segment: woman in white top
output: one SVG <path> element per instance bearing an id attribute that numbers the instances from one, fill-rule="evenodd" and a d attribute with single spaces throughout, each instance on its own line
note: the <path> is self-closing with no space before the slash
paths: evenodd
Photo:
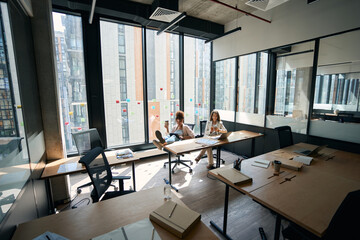
<path id="1" fill-rule="evenodd" d="M 214 110 L 213 110 L 210 115 L 210 119 L 207 123 L 205 129 L 205 136 L 213 136 L 218 135 L 222 133 L 226 133 L 228 129 L 226 129 L 221 121 L 218 111 Z M 200 161 L 201 158 L 205 153 L 206 150 L 208 158 L 208 163 L 207 168 L 212 170 L 213 166 L 213 157 L 212 148 L 205 148 L 207 149 L 203 149 L 195 159 L 196 162 Z"/>

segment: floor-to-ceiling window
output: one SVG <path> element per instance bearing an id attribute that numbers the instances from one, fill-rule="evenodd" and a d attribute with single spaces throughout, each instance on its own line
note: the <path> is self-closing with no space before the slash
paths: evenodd
<path id="1" fill-rule="evenodd" d="M 267 78 L 268 62 L 268 54 L 264 52 L 260 52 L 239 57 L 238 78 L 238 106 L 236 114 L 236 121 L 241 123 L 259 126 L 263 126 L 264 124 L 265 109 L 266 89 Z"/>
<path id="2" fill-rule="evenodd" d="M 73 141 L 71 133 L 80 131 L 88 128 L 88 117 L 86 91 L 84 63 L 83 41 L 81 17 L 62 13 L 53 12 L 54 35 L 57 65 L 58 92 L 60 99 L 60 111 L 63 137 L 65 141 L 67 152 L 76 152 L 76 147 Z"/>
<path id="3" fill-rule="evenodd" d="M 9 20 L 8 9 L 6 3 L 0 3 L 0 224 L 4 218 L 23 187 L 27 181 L 30 175 L 30 169 L 27 145 L 22 112 L 22 106 L 15 62 L 11 30 L 11 26 Z"/>
<path id="4" fill-rule="evenodd" d="M 210 101 L 210 70 L 211 50 L 210 43 L 205 44 L 205 40 L 198 39 L 190 37 L 184 37 L 184 100 L 185 122 L 195 124 L 194 132 L 198 134 L 200 133 L 200 121 L 209 119 Z"/>
<path id="5" fill-rule="evenodd" d="M 235 58 L 231 58 L 233 59 L 229 59 L 215 62 L 215 104 L 215 109 L 219 111 L 222 120 L 234 121 L 235 113 L 235 103 L 236 95 L 235 91 L 236 73 Z"/>
<path id="6" fill-rule="evenodd" d="M 155 131 L 159 130 L 164 133 L 165 132 L 164 121 L 169 120 L 170 125 L 169 128 L 171 130 L 175 123 L 175 113 L 180 109 L 179 102 L 179 36 L 175 34 L 165 33 L 158 35 L 156 31 L 147 29 L 146 32 L 146 38 L 147 74 L 148 116 L 149 134 L 149 140 L 152 141 L 155 137 Z"/>
<path id="7" fill-rule="evenodd" d="M 144 129 L 143 73 L 142 62 L 142 28 L 136 27 L 105 21 L 100 21 L 102 65 L 105 117 L 107 144 L 110 147 L 129 144 L 143 143 L 145 138 Z"/>

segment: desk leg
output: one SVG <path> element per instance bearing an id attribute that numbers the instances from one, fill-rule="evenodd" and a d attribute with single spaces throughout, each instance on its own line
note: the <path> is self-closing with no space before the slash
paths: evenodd
<path id="1" fill-rule="evenodd" d="M 251 150 L 251 157 L 254 157 L 255 153 L 255 138 L 252 139 Z"/>
<path id="2" fill-rule="evenodd" d="M 133 190 L 136 191 L 136 187 L 135 174 L 135 163 L 136 162 L 132 161 L 132 171 L 133 185 Z"/>
<path id="3" fill-rule="evenodd" d="M 166 180 L 166 178 L 164 178 L 165 183 L 169 184 L 171 187 L 172 188 L 177 192 L 178 192 L 178 189 L 172 185 L 172 174 L 171 170 L 172 172 L 171 165 L 171 154 L 172 153 L 168 152 L 168 160 L 169 176 L 169 181 Z"/>
<path id="4" fill-rule="evenodd" d="M 220 161 L 221 157 L 220 155 L 221 153 L 221 147 L 217 147 L 216 150 L 216 168 L 219 168 L 220 167 L 220 163 L 221 159 Z"/>
<path id="5" fill-rule="evenodd" d="M 275 229 L 274 240 L 279 240 L 280 236 L 281 219 L 281 216 L 278 214 L 277 213 L 276 220 Z"/>
<path id="6" fill-rule="evenodd" d="M 229 189 L 229 185 L 225 184 L 225 195 L 224 210 L 223 225 L 223 229 L 222 229 L 218 226 L 212 221 L 210 221 L 210 224 L 219 232 L 227 239 L 231 240 L 231 237 L 226 234 L 227 228 L 227 223 L 228 211 L 228 207 Z"/>

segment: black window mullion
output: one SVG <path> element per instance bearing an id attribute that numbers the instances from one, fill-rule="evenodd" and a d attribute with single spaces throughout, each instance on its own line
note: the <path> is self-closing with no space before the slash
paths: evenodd
<path id="1" fill-rule="evenodd" d="M 179 100 L 180 110 L 184 111 L 184 35 L 183 33 L 179 35 L 179 95 L 180 93 Z"/>
<path id="2" fill-rule="evenodd" d="M 147 53 L 146 32 L 146 28 L 144 27 L 142 27 L 142 43 L 143 69 L 143 99 L 144 119 L 144 131 L 145 143 L 148 143 L 149 141 L 149 134 L 148 115 L 148 101 L 147 78 Z"/>

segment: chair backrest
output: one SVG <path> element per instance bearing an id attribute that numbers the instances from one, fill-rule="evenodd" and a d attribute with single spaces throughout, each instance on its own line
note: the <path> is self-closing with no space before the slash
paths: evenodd
<path id="1" fill-rule="evenodd" d="M 278 132 L 279 142 L 280 148 L 283 148 L 294 144 L 293 142 L 293 138 L 291 128 L 288 126 L 281 126 L 274 129 Z"/>
<path id="2" fill-rule="evenodd" d="M 185 123 L 185 125 L 190 126 L 188 127 L 192 130 L 194 130 L 194 128 L 195 124 Z"/>
<path id="3" fill-rule="evenodd" d="M 324 240 L 347 239 L 359 239 L 360 235 L 358 231 L 359 225 L 359 221 L 355 220 L 360 216 L 360 190 L 359 190 L 348 193 L 347 195 L 335 213 L 326 231 L 324 236 Z"/>
<path id="4" fill-rule="evenodd" d="M 200 136 L 204 136 L 205 132 L 205 131 L 207 120 L 201 120 L 200 123 Z"/>
<path id="5" fill-rule="evenodd" d="M 93 129 L 85 130 L 76 133 L 72 133 L 73 138 L 75 142 L 78 152 L 79 155 L 83 155 L 87 153 L 92 149 L 96 147 L 99 147 L 104 148 L 103 144 L 101 140 L 98 132 L 96 128 L 91 128 Z"/>
<path id="6" fill-rule="evenodd" d="M 85 165 L 86 169 L 94 187 L 93 192 L 92 190 L 91 196 L 94 202 L 98 202 L 103 195 L 109 187 L 111 183 L 112 179 L 112 175 L 110 167 L 102 148 L 100 147 L 96 147 L 89 152 L 81 158 L 79 162 Z"/>

